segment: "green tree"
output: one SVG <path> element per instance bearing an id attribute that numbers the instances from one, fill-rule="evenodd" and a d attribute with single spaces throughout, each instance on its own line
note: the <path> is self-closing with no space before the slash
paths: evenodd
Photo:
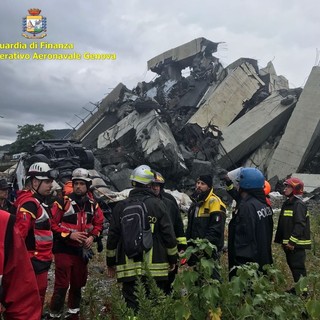
<path id="1" fill-rule="evenodd" d="M 44 139 L 52 139 L 53 137 L 50 133 L 44 130 L 44 126 L 43 124 L 39 124 L 33 125 L 27 124 L 22 126 L 18 126 L 17 136 L 17 140 L 11 145 L 10 149 L 10 153 L 30 152 L 32 150 L 32 146 L 39 140 Z"/>

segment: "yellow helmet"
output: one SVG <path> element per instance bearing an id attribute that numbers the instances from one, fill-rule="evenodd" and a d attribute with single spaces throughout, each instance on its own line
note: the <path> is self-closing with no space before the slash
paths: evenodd
<path id="1" fill-rule="evenodd" d="M 153 182 L 155 174 L 154 173 L 148 165 L 141 165 L 139 166 L 133 170 L 130 176 L 130 180 L 133 181 L 137 182 L 144 185 L 147 185 Z"/>

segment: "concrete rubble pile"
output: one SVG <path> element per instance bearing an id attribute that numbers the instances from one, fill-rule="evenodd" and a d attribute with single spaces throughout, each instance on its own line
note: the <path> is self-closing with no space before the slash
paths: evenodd
<path id="1" fill-rule="evenodd" d="M 203 38 L 197 38 L 185 44 L 167 51 L 148 61 L 148 69 L 159 75 L 154 81 L 138 83 L 131 91 L 121 82 L 99 104 L 98 110 L 80 127 L 74 133 L 74 138 L 82 142 L 83 147 L 94 150 L 95 157 L 102 163 L 99 169 L 110 181 L 111 186 L 116 192 L 130 187 L 128 177 L 132 168 L 143 163 L 147 164 L 163 174 L 167 182 L 166 187 L 182 190 L 190 189 L 198 175 L 211 173 L 219 185 L 219 174 L 223 169 L 228 171 L 241 166 L 258 166 L 274 184 L 288 175 L 308 170 L 319 149 L 320 120 L 320 67 L 314 67 L 304 89 L 300 88 L 289 89 L 288 80 L 282 76 L 278 76 L 271 61 L 265 68 L 259 68 L 256 59 L 240 58 L 225 68 L 213 54 L 218 51 L 219 44 Z M 183 77 L 186 69 L 190 71 L 190 75 Z M 313 169 L 317 171 L 317 166 L 313 164 Z"/>

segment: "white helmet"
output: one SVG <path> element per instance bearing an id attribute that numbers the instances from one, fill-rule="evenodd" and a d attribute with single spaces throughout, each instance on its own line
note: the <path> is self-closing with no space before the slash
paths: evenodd
<path id="1" fill-rule="evenodd" d="M 133 170 L 130 176 L 130 180 L 133 181 L 140 183 L 144 185 L 147 185 L 153 182 L 155 175 L 152 171 L 150 167 L 146 165 L 141 165 L 139 166 Z"/>
<path id="2" fill-rule="evenodd" d="M 26 179 L 30 178 L 34 178 L 33 177 L 39 180 L 55 179 L 58 175 L 58 171 L 56 170 L 51 169 L 47 163 L 43 162 L 37 162 L 33 164 L 29 168 Z"/>
<path id="3" fill-rule="evenodd" d="M 72 180 L 82 180 L 86 182 L 90 182 L 93 180 L 90 178 L 90 174 L 88 170 L 83 168 L 76 168 L 72 173 Z"/>

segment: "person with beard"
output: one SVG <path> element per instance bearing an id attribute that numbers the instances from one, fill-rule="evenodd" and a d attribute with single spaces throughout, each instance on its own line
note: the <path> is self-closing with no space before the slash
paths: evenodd
<path id="1" fill-rule="evenodd" d="M 229 279 L 236 275 L 237 267 L 253 261 L 259 265 L 259 270 L 263 272 L 263 265 L 273 264 L 271 247 L 273 230 L 273 213 L 271 207 L 267 204 L 266 197 L 264 190 L 264 185 L 265 179 L 261 171 L 255 168 L 242 168 L 240 173 L 239 192 L 241 200 L 236 211 L 229 224 L 228 241 Z"/>
<path id="2" fill-rule="evenodd" d="M 188 211 L 188 223 L 186 233 L 187 240 L 196 239 L 206 239 L 216 247 L 217 251 L 213 251 L 212 258 L 217 259 L 224 245 L 224 235 L 226 216 L 226 206 L 217 195 L 214 194 L 212 186 L 212 175 L 200 175 L 196 182 L 195 191 L 192 195 L 191 198 L 193 202 Z M 188 265 L 192 266 L 197 262 L 197 258 L 193 255 L 188 259 Z M 220 276 L 216 270 L 213 270 L 213 278 L 220 280 Z"/>
<path id="3" fill-rule="evenodd" d="M 54 291 L 51 299 L 50 308 L 50 313 L 46 319 L 61 318 L 66 294 L 69 287 L 68 302 L 68 310 L 65 319 L 79 319 L 80 315 L 81 290 L 86 284 L 88 273 L 88 265 L 89 259 L 93 257 L 92 245 L 99 235 L 102 230 L 103 224 L 103 214 L 100 208 L 89 191 L 91 180 L 88 170 L 81 168 L 76 168 L 72 174 L 72 178 L 73 192 L 64 198 L 63 204 L 55 202 L 52 208 L 52 229 L 54 233 L 55 240 L 53 249 L 55 260 L 55 276 Z"/>

